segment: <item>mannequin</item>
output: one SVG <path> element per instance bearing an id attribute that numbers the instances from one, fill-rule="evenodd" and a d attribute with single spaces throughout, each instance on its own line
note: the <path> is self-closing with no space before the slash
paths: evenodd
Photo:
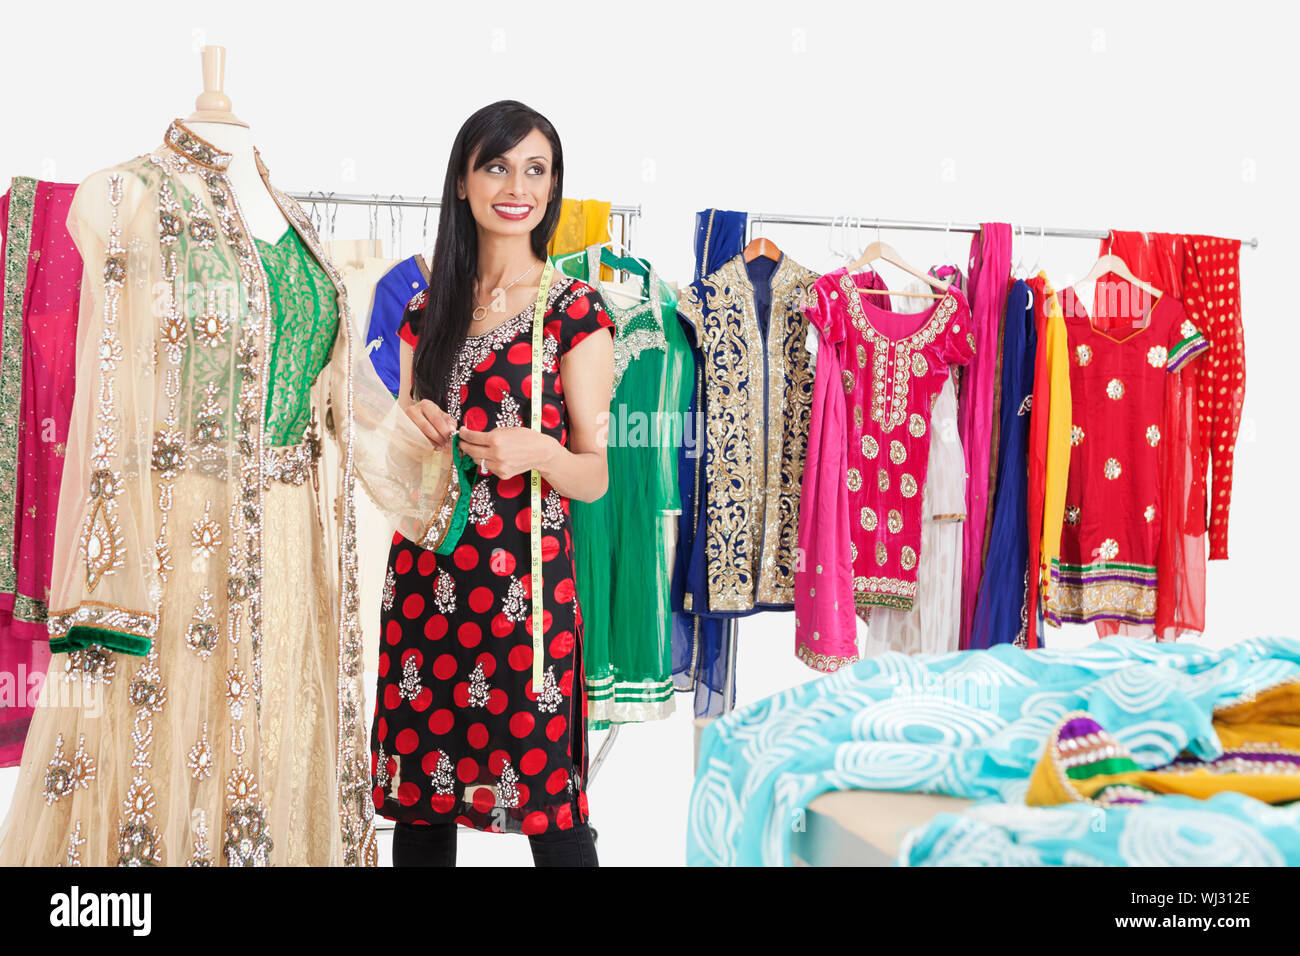
<path id="1" fill-rule="evenodd" d="M 217 46 L 204 46 L 201 51 L 204 91 L 196 100 L 196 111 L 184 121 L 191 131 L 232 156 L 227 174 L 249 228 L 255 237 L 269 243 L 276 243 L 289 227 L 289 223 L 266 187 L 259 172 L 251 131 L 246 123 L 239 119 L 230 111 L 231 101 L 223 92 L 225 48 Z"/>

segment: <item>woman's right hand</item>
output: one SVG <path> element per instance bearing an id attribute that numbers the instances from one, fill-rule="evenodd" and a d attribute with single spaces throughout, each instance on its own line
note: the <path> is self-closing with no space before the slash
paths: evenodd
<path id="1" fill-rule="evenodd" d="M 405 411 L 408 416 L 429 440 L 435 450 L 441 450 L 449 442 L 456 431 L 456 424 L 450 415 L 430 400 L 425 399 L 406 406 Z"/>

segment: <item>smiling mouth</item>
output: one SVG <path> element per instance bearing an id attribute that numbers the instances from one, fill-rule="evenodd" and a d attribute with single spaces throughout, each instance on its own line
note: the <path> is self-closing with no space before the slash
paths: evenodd
<path id="1" fill-rule="evenodd" d="M 492 208 L 500 215 L 509 219 L 525 219 L 531 212 L 533 207 L 529 205 L 503 204 L 495 204 Z"/>

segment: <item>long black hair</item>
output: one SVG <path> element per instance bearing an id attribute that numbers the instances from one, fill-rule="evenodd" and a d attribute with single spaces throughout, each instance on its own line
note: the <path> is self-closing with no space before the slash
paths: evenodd
<path id="1" fill-rule="evenodd" d="M 549 140 L 552 152 L 553 191 L 542 220 L 531 232 L 530 241 L 534 256 L 545 261 L 548 243 L 560 219 L 563 180 L 563 158 L 560 140 L 552 124 L 541 114 L 518 101 L 502 100 L 479 109 L 464 122 L 453 143 L 445 175 L 441 209 L 431 271 L 429 292 L 420 322 L 420 335 L 413 362 L 413 381 L 417 397 L 431 399 L 445 409 L 453 365 L 469 331 L 473 308 L 473 291 L 478 259 L 476 222 L 467 199 L 458 198 L 458 181 L 470 172 L 469 163 L 473 156 L 476 170 L 511 149 L 536 128 Z"/>

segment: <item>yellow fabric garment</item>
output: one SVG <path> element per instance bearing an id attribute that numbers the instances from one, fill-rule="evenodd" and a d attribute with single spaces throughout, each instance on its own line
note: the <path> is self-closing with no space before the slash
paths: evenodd
<path id="1" fill-rule="evenodd" d="M 1163 768 L 1141 769 L 1126 749 L 1100 727 L 1086 737 L 1061 733 L 1075 720 L 1089 716 L 1078 711 L 1064 716 L 1052 734 L 1032 777 L 1025 803 L 1040 806 L 1084 801 L 1107 807 L 1121 799 L 1128 801 L 1145 799 L 1157 794 L 1179 794 L 1203 800 L 1225 791 L 1239 792 L 1268 803 L 1283 803 L 1300 799 L 1300 761 L 1279 760 L 1287 755 L 1300 759 L 1300 682 L 1292 681 L 1268 689 L 1214 713 L 1213 725 L 1225 755 L 1216 761 L 1176 764 Z"/>
<path id="2" fill-rule="evenodd" d="M 609 221 L 612 203 L 598 200 L 585 200 L 563 199 L 559 223 L 548 247 L 548 253 L 551 257 L 564 255 L 584 250 L 593 245 L 603 245 L 610 242 Z M 612 281 L 614 277 L 611 267 L 601 265 L 601 281 Z"/>
<path id="3" fill-rule="evenodd" d="M 1049 394 L 1048 431 L 1044 493 L 1043 527 L 1040 551 L 1039 584 L 1044 607 L 1046 606 L 1052 585 L 1052 569 L 1059 561 L 1069 469 L 1071 420 L 1071 395 L 1068 359 L 1068 338 L 1062 309 L 1053 287 L 1041 271 L 1038 276 L 1044 280 L 1047 300 L 1046 351 L 1049 373 Z"/>

